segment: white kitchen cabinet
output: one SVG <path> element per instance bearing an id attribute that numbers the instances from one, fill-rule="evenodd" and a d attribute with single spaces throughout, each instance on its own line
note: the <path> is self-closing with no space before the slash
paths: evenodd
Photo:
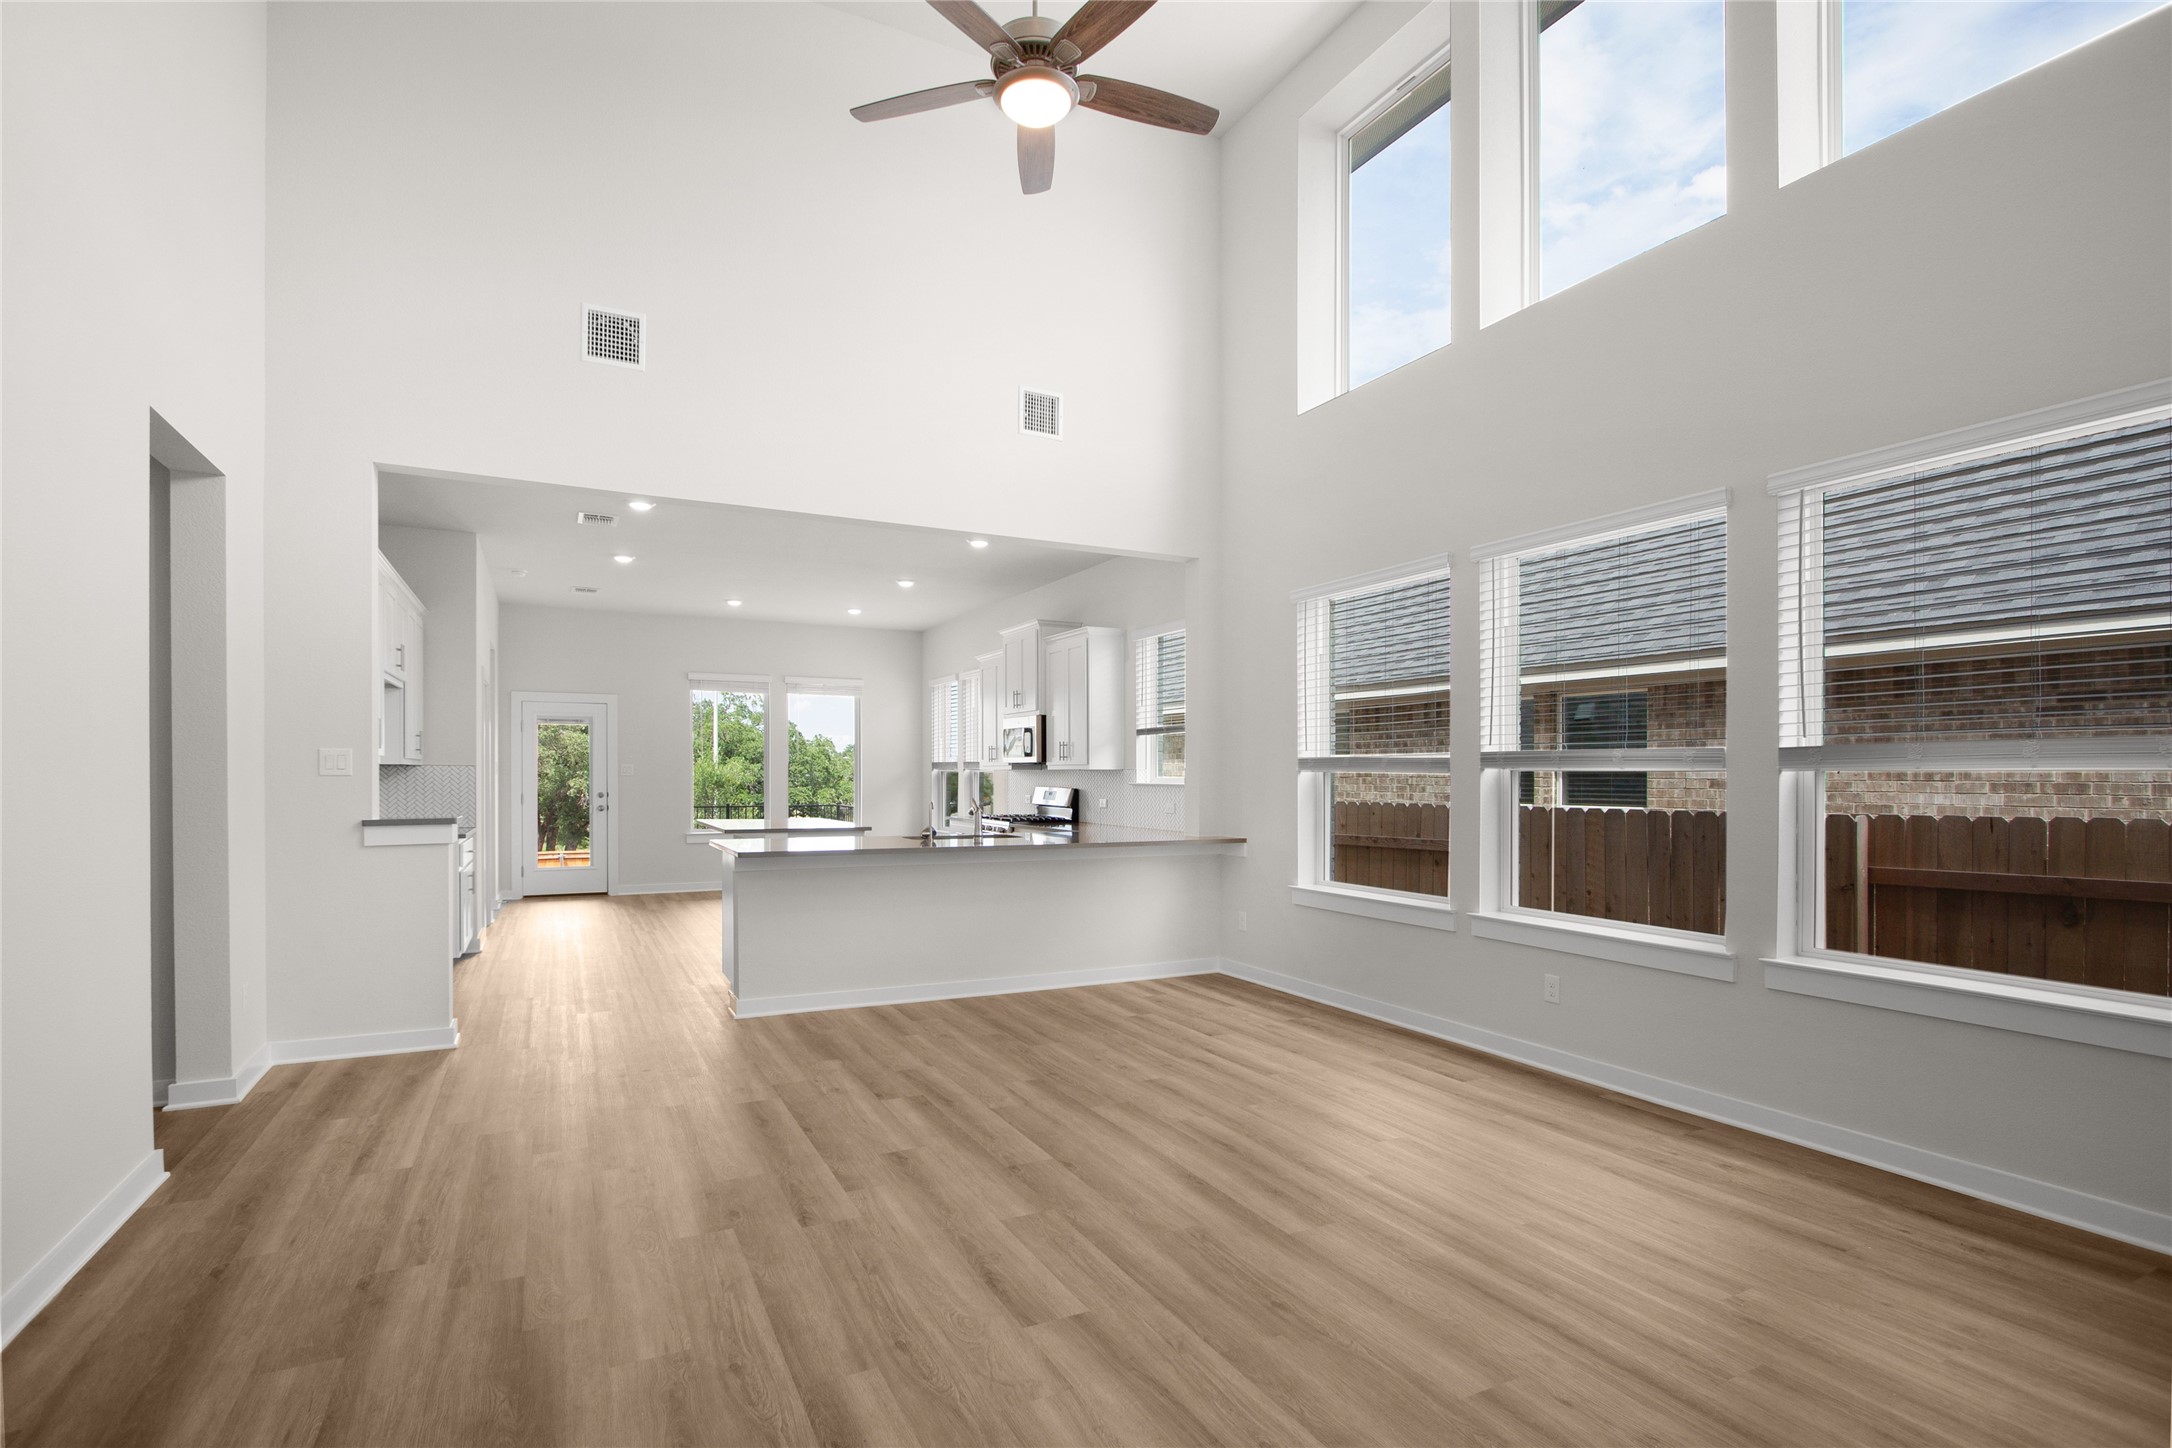
<path id="1" fill-rule="evenodd" d="M 1002 714 L 1038 714 L 1047 712 L 1042 685 L 1042 665 L 1048 640 L 1055 635 L 1078 628 L 1077 624 L 1050 620 L 1033 620 L 1001 631 Z"/>
<path id="2" fill-rule="evenodd" d="M 378 759 L 381 764 L 422 764 L 425 607 L 381 553 L 377 558 L 377 599 L 374 652 L 378 663 Z"/>
<path id="3" fill-rule="evenodd" d="M 1003 663 L 1004 653 L 1000 650 L 977 658 L 980 679 L 979 760 L 984 771 L 1008 768 L 1001 758 L 1001 716 L 1006 711 Z"/>
<path id="4" fill-rule="evenodd" d="M 1084 627 L 1049 636 L 1041 677 L 1042 711 L 1047 717 L 1046 765 L 1052 769 L 1125 769 L 1130 745 L 1124 726 L 1124 632 L 1117 628 Z"/>

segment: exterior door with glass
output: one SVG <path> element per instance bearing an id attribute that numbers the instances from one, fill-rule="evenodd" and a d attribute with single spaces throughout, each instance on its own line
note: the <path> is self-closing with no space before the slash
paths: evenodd
<path id="1" fill-rule="evenodd" d="M 609 890 L 610 768 L 610 705 L 596 700 L 529 698 L 519 702 L 521 773 L 517 782 L 517 804 L 522 820 L 521 886 L 523 894 L 604 893 Z"/>

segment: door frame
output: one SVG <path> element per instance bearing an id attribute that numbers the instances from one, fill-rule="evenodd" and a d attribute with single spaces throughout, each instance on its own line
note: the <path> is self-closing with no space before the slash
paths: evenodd
<path id="1" fill-rule="evenodd" d="M 522 722 L 525 704 L 562 704 L 603 709 L 602 776 L 609 781 L 608 793 L 616 797 L 618 695 L 560 691 L 515 691 L 509 691 L 509 716 L 519 743 L 510 753 L 508 782 L 512 787 L 508 794 L 518 810 L 523 791 L 521 781 L 509 774 L 526 769 L 531 747 Z M 516 865 L 511 899 L 526 897 L 526 872 L 528 861 L 527 824 L 524 816 L 516 815 Z M 605 894 L 617 895 L 619 834 L 614 820 L 605 826 Z M 609 812 L 617 813 L 615 797 Z"/>

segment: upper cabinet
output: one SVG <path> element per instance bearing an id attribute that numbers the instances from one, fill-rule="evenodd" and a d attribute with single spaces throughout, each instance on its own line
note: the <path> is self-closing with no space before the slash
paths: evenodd
<path id="1" fill-rule="evenodd" d="M 378 667 L 378 759 L 380 763 L 422 764 L 424 606 L 387 559 L 378 554 L 374 649 Z"/>
<path id="2" fill-rule="evenodd" d="M 1042 678 L 1042 665 L 1049 638 L 1079 626 L 1073 623 L 1045 620 L 1037 620 L 1002 630 L 1000 714 L 1041 714 L 1048 713 Z"/>
<path id="3" fill-rule="evenodd" d="M 1124 633 L 1120 628 L 1082 627 L 1048 635 L 1040 680 L 1041 711 L 1047 718 L 1046 763 L 1050 769 L 1123 769 L 1127 766 L 1129 740 L 1124 727 Z"/>

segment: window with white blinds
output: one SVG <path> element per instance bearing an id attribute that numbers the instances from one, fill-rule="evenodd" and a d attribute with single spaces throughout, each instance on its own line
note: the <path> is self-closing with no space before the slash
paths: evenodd
<path id="1" fill-rule="evenodd" d="M 1491 909 L 1591 917 L 1639 930 L 1724 934 L 1727 615 L 1727 496 L 1715 493 L 1474 550 L 1481 567 L 1482 767 L 1505 781 L 1484 824 L 1488 848 L 1506 863 L 1487 890 Z"/>
<path id="2" fill-rule="evenodd" d="M 1186 634 L 1178 627 L 1138 636 L 1134 640 L 1134 698 L 1137 780 L 1147 783 L 1182 782 L 1185 774 L 1186 669 Z"/>
<path id="3" fill-rule="evenodd" d="M 928 755 L 931 765 L 957 765 L 961 759 L 961 692 L 959 676 L 951 675 L 929 681 L 927 699 Z"/>
<path id="4" fill-rule="evenodd" d="M 1411 576 L 1342 593 L 1313 594 L 1298 599 L 1299 767 L 1325 771 L 1382 768 L 1381 756 L 1403 757 L 1415 767 L 1446 770 L 1449 745 L 1450 581 L 1444 560 L 1435 560 Z"/>
<path id="5" fill-rule="evenodd" d="M 2087 761 L 2133 755 L 2162 759 L 2172 722 L 2172 420 L 2158 415 L 1784 491 L 1781 498 L 1782 758 L 1791 765 L 1967 764 L 2016 756 Z"/>
<path id="6" fill-rule="evenodd" d="M 957 707 L 958 711 L 958 760 L 962 766 L 977 767 L 982 762 L 984 750 L 982 705 L 983 677 L 981 669 L 962 672 L 958 677 Z"/>
<path id="7" fill-rule="evenodd" d="M 1446 899 L 1449 893 L 1451 582 L 1445 556 L 1297 595 L 1301 840 L 1300 885 Z"/>
<path id="8" fill-rule="evenodd" d="M 1725 768 L 1726 527 L 1724 494 L 1689 500 L 1580 533 L 1550 534 L 1473 550 L 1482 567 L 1482 697 L 1485 766 L 1581 771 L 1620 767 L 1608 760 L 1628 753 L 1649 767 Z"/>
<path id="9" fill-rule="evenodd" d="M 1949 989 L 1996 990 L 1990 979 L 2026 977 L 2029 988 L 2165 997 L 2172 992 L 2164 860 L 2172 800 L 2172 389 L 2158 385 L 1778 478 L 1781 764 L 1796 827 L 1790 842 L 1797 956 L 1865 956 L 1942 968 L 1930 983 Z M 1988 983 L 1954 985 L 1958 971 Z"/>

